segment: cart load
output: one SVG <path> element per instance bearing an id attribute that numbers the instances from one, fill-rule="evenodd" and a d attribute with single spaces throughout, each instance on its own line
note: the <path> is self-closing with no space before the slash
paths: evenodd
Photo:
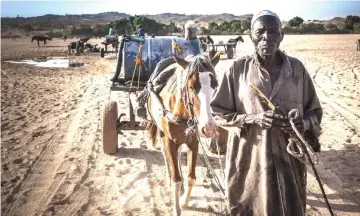
<path id="1" fill-rule="evenodd" d="M 182 38 L 139 38 L 132 36 L 123 36 L 120 42 L 120 48 L 117 61 L 117 65 L 114 77 L 111 79 L 114 85 L 118 84 L 121 85 L 130 85 L 131 80 L 134 85 L 145 86 L 149 78 L 154 71 L 158 63 L 162 60 L 170 57 L 172 54 L 184 58 L 189 55 L 198 55 L 202 53 L 199 40 L 186 40 Z"/>
<path id="2" fill-rule="evenodd" d="M 158 73 L 168 65 L 173 64 L 171 56 L 174 55 L 184 58 L 190 55 L 198 55 L 202 54 L 199 40 L 186 40 L 183 38 L 147 38 L 123 35 L 119 42 L 119 48 L 116 62 L 117 62 L 115 73 L 111 80 L 112 82 L 110 86 L 111 91 L 125 91 L 129 93 L 129 103 L 128 118 L 124 120 L 125 113 L 119 113 L 117 104 L 117 100 L 110 100 L 105 103 L 102 112 L 102 129 L 103 149 L 106 154 L 113 154 L 117 152 L 118 136 L 124 130 L 145 130 L 144 126 L 139 119 L 146 117 L 146 110 L 143 106 L 139 106 L 140 102 L 138 99 L 138 92 L 144 89 L 150 78 L 157 78 L 158 81 L 165 77 Z"/>
<path id="3" fill-rule="evenodd" d="M 111 36 L 108 35 L 106 36 L 105 37 L 104 43 L 109 43 L 118 42 L 119 41 L 118 37 L 119 39 L 118 35 L 109 35 Z"/>

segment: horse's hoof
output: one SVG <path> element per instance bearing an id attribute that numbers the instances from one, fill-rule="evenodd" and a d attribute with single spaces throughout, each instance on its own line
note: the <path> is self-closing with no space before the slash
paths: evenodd
<path id="1" fill-rule="evenodd" d="M 179 201 L 179 204 L 181 209 L 185 209 L 188 205 L 188 200 L 187 202 L 186 197 L 181 197 Z"/>
<path id="2" fill-rule="evenodd" d="M 181 211 L 173 211 L 173 216 L 181 216 Z"/>

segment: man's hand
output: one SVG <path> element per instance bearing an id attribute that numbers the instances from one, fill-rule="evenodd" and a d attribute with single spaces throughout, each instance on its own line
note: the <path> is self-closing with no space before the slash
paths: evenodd
<path id="1" fill-rule="evenodd" d="M 285 124 L 283 122 L 285 118 L 283 115 L 275 113 L 271 110 L 270 110 L 254 115 L 247 115 L 244 120 L 245 123 L 250 124 L 256 124 L 260 126 L 261 128 L 266 129 L 272 128 L 274 127 L 285 126 Z"/>

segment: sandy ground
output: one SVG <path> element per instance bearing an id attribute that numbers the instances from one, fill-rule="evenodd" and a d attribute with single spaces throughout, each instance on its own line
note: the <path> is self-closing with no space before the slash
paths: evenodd
<path id="1" fill-rule="evenodd" d="M 126 131 L 119 135 L 119 153 L 113 156 L 105 155 L 102 148 L 100 116 L 103 104 L 110 99 L 118 101 L 119 111 L 128 114 L 127 94 L 122 92 L 110 92 L 109 81 L 115 69 L 115 59 L 100 59 L 99 55 L 70 57 L 87 64 L 83 67 L 63 69 L 53 68 L 41 68 L 29 65 L 7 63 L 2 61 L 25 59 L 38 56 L 68 56 L 63 52 L 68 42 L 56 39 L 48 42 L 48 46 L 38 48 L 36 43 L 32 43 L 27 38 L 15 40 L 5 39 L 1 41 L 1 214 L 22 216 L 45 215 L 171 215 L 172 209 L 171 189 L 167 184 L 164 161 L 160 152 L 148 147 L 144 131 Z M 322 151 L 319 155 L 320 163 L 316 165 L 335 213 L 342 216 L 360 215 L 360 82 L 360 52 L 356 52 L 355 41 L 360 35 L 310 35 L 308 36 L 286 36 L 280 48 L 303 61 L 314 81 L 324 110 L 322 142 Z M 220 215 L 224 206 L 224 202 L 202 158 L 203 152 L 199 153 L 197 171 L 197 182 L 193 190 L 189 207 L 183 211 L 183 215 Z M 328 215 L 320 190 L 309 167 L 308 180 L 308 215 Z M 252 46 L 248 36 L 244 36 L 245 43 L 237 48 L 237 55 L 241 56 L 252 52 Z M 225 55 L 216 68 L 221 76 L 221 71 L 229 67 L 231 60 L 226 60 Z M 220 166 L 216 155 L 209 154 L 211 163 L 220 178 Z M 214 37 L 215 41 L 225 40 L 231 37 Z M 100 44 L 100 40 L 89 40 L 93 44 Z M 183 170 L 186 174 L 186 164 L 184 156 Z"/>

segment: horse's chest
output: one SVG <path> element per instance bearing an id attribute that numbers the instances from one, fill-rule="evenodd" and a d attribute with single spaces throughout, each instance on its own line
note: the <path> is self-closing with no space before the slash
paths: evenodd
<path id="1" fill-rule="evenodd" d="M 185 131 L 187 128 L 185 124 L 175 124 L 170 122 L 166 122 L 166 125 L 165 125 L 169 138 L 176 143 L 180 144 L 183 143 L 187 143 L 191 142 L 196 138 L 195 134 L 185 134 Z"/>

